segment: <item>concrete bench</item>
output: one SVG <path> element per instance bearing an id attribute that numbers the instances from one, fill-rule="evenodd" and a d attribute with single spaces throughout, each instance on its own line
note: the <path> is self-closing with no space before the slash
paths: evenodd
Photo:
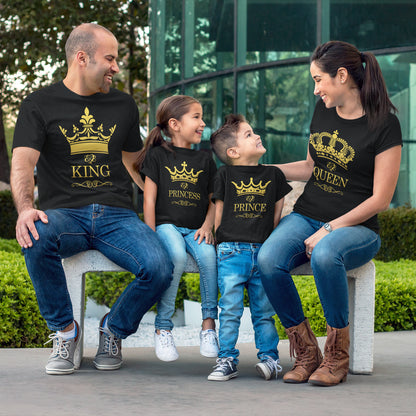
<path id="1" fill-rule="evenodd" d="M 361 267 L 348 272 L 350 320 L 350 372 L 357 374 L 371 374 L 373 370 L 374 319 L 375 283 L 375 267 L 372 261 Z M 111 261 L 98 251 L 90 250 L 75 255 L 62 261 L 73 306 L 74 317 L 83 330 L 84 327 L 85 295 L 85 273 L 96 271 L 126 271 Z M 308 263 L 292 270 L 292 275 L 312 275 L 312 271 Z M 185 271 L 191 273 L 198 273 L 198 268 L 192 257 L 188 254 L 188 261 Z M 79 369 L 83 355 L 83 340 L 81 340 L 79 349 L 75 354 L 75 367 Z"/>

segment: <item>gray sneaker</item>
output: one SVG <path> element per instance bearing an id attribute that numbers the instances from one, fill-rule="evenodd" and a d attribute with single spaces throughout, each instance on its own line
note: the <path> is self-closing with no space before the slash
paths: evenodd
<path id="1" fill-rule="evenodd" d="M 52 352 L 45 367 L 47 374 L 54 375 L 60 375 L 71 374 L 75 371 L 74 362 L 74 355 L 81 339 L 81 330 L 77 322 L 74 320 L 77 331 L 77 337 L 67 340 L 66 340 L 59 336 L 57 332 L 49 335 L 50 340 L 46 343 L 53 341 L 53 347 Z"/>
<path id="2" fill-rule="evenodd" d="M 109 329 L 103 328 L 103 322 L 106 317 L 105 315 L 100 322 L 99 333 L 99 346 L 95 358 L 93 362 L 97 370 L 116 370 L 120 368 L 122 364 L 121 343 L 121 339 L 116 337 Z"/>
<path id="3" fill-rule="evenodd" d="M 277 379 L 279 374 L 282 372 L 282 368 L 280 365 L 280 361 L 279 359 L 275 360 L 268 356 L 260 362 L 256 364 L 256 368 L 260 376 L 261 376 L 266 380 L 270 380 L 273 376 Z"/>

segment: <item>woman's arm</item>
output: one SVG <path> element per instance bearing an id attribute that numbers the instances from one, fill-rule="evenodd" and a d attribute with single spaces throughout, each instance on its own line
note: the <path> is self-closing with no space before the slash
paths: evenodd
<path id="1" fill-rule="evenodd" d="M 287 181 L 307 181 L 311 177 L 314 166 L 314 163 L 308 151 L 306 160 L 299 161 L 282 164 L 278 164 L 272 165 L 281 169 L 285 176 Z"/>
<path id="2" fill-rule="evenodd" d="M 155 222 L 156 224 L 155 215 L 155 209 L 157 196 L 157 192 L 158 188 L 156 183 L 148 177 L 146 175 L 144 186 L 144 197 L 143 206 L 144 220 L 147 225 L 155 231 Z"/>
<path id="3" fill-rule="evenodd" d="M 330 222 L 331 228 L 334 230 L 338 228 L 356 225 L 362 223 L 382 211 L 388 208 L 393 196 L 396 186 L 399 174 L 401 154 L 401 146 L 395 146 L 379 154 L 375 157 L 374 177 L 373 190 L 373 195 L 364 201 L 352 210 Z M 322 228 L 305 241 L 306 251 L 311 251 L 321 238 L 328 234 L 329 232 Z"/>

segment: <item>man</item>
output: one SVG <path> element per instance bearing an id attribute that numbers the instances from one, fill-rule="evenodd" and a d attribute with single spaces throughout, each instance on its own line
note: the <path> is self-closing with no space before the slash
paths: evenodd
<path id="1" fill-rule="evenodd" d="M 99 250 L 112 261 L 135 274 L 136 278 L 123 292 L 109 313 L 101 321 L 99 331 L 99 347 L 93 364 L 100 370 L 115 370 L 122 365 L 121 340 L 136 332 L 142 316 L 157 300 L 171 282 L 172 266 L 155 233 L 139 219 L 132 209 L 131 194 L 132 189 L 128 171 L 139 187 L 143 183 L 133 167 L 142 144 L 139 133 L 139 116 L 137 106 L 131 97 L 111 87 L 113 77 L 118 71 L 118 43 L 113 34 L 102 26 L 88 23 L 76 27 L 71 33 L 65 45 L 68 70 L 64 80 L 29 95 L 22 103 L 14 134 L 11 180 L 12 191 L 18 214 L 16 237 L 24 253 L 27 268 L 35 289 L 40 311 L 53 333 L 53 350 L 46 366 L 47 374 L 69 374 L 74 371 L 73 356 L 81 337 L 80 329 L 74 318 L 61 259 L 89 249 Z M 33 199 L 34 184 L 33 172 L 37 166 L 40 211 L 34 208 Z"/>

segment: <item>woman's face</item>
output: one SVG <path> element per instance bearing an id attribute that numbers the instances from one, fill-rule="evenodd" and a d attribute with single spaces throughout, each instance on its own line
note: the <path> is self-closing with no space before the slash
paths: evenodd
<path id="1" fill-rule="evenodd" d="M 323 101 L 326 107 L 329 108 L 338 106 L 342 105 L 343 89 L 342 91 L 343 82 L 338 73 L 333 79 L 328 73 L 323 72 L 315 63 L 315 61 L 313 61 L 310 66 L 310 72 L 313 79 L 315 83 L 314 94 L 320 97 Z"/>

